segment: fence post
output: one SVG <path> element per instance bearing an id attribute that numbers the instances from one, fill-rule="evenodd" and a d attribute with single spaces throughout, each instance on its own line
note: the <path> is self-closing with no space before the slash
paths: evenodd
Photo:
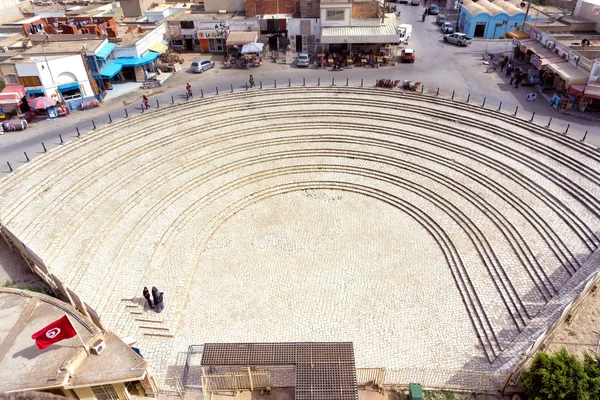
<path id="1" fill-rule="evenodd" d="M 10 163 L 7 161 L 7 164 L 11 173 L 12 171 L 13 173 L 13 169 Z"/>
<path id="2" fill-rule="evenodd" d="M 361 87 L 363 87 L 363 80 L 361 77 Z"/>
<path id="3" fill-rule="evenodd" d="M 346 86 L 349 86 L 349 79 L 347 76 Z"/>
<path id="4" fill-rule="evenodd" d="M 231 93 L 233 93 L 233 86 L 231 83 Z"/>
<path id="5" fill-rule="evenodd" d="M 552 118 L 551 116 L 546 127 L 549 128 L 551 124 L 552 120 Z"/>
<path id="6" fill-rule="evenodd" d="M 44 153 L 48 152 L 47 151 L 46 147 L 45 146 L 44 142 L 41 142 L 41 145 L 42 143 Z"/>
<path id="7" fill-rule="evenodd" d="M 142 112 L 143 114 L 145 110 L 145 106 L 144 103 L 141 104 Z"/>
<path id="8" fill-rule="evenodd" d="M 531 118 L 530 117 L 530 122 L 533 122 L 534 118 L 536 113 L 534 112 L 533 111 Z"/>
<path id="9" fill-rule="evenodd" d="M 125 118 L 128 118 L 128 112 L 126 108 L 124 109 L 125 113 Z"/>
<path id="10" fill-rule="evenodd" d="M 424 91 L 424 85 L 422 85 L 421 88 L 421 93 L 425 92 Z"/>
<path id="11" fill-rule="evenodd" d="M 514 116 L 516 116 L 518 111 L 518 107 L 519 108 L 517 105 L 514 113 Z"/>
<path id="12" fill-rule="evenodd" d="M 259 81 L 259 86 L 261 90 L 263 88 L 262 83 L 262 81 Z"/>
<path id="13" fill-rule="evenodd" d="M 246 81 L 245 85 L 245 89 L 247 92 L 248 88 L 248 84 Z"/>
<path id="14" fill-rule="evenodd" d="M 288 78 L 288 87 L 291 87 L 291 78 Z"/>
<path id="15" fill-rule="evenodd" d="M 470 97 L 470 93 L 468 93 L 468 97 L 467 98 L 466 103 L 469 103 Z"/>
<path id="16" fill-rule="evenodd" d="M 305 86 L 305 78 L 303 78 L 303 86 Z"/>
<path id="17" fill-rule="evenodd" d="M 586 130 L 582 139 L 580 140 L 583 142 L 584 142 L 587 136 L 588 132 L 587 130 Z"/>
<path id="18" fill-rule="evenodd" d="M 277 87 L 276 80 L 274 80 L 274 88 L 276 88 Z"/>
<path id="19" fill-rule="evenodd" d="M 112 120 L 110 112 L 108 115 L 109 119 L 109 123 L 111 123 L 111 125 L 113 121 Z"/>
<path id="20" fill-rule="evenodd" d="M 318 82 L 317 86 L 320 86 L 320 77 L 318 78 Z"/>
<path id="21" fill-rule="evenodd" d="M 94 130 L 96 130 L 96 126 L 94 120 L 91 120 L 93 127 Z"/>
<path id="22" fill-rule="evenodd" d="M 203 93 L 203 89 L 201 89 L 201 97 L 203 98 L 204 97 Z"/>
<path id="23" fill-rule="evenodd" d="M 77 126 L 76 129 L 78 139 L 80 136 L 80 132 Z"/>
<path id="24" fill-rule="evenodd" d="M 486 97 L 484 97 L 482 105 L 482 107 L 485 107 L 486 99 Z"/>
<path id="25" fill-rule="evenodd" d="M 332 86 L 335 86 L 335 79 L 336 78 L 332 77 Z"/>
<path id="26" fill-rule="evenodd" d="M 160 100 L 156 99 L 157 108 L 159 108 L 160 107 L 159 102 L 159 101 Z"/>
<path id="27" fill-rule="evenodd" d="M 436 92 L 436 96 L 439 96 L 439 87 L 438 87 Z"/>
<path id="28" fill-rule="evenodd" d="M 451 99 L 454 100 L 455 94 L 455 90 L 452 91 L 452 95 Z"/>
<path id="29" fill-rule="evenodd" d="M 174 104 L 174 98 L 175 97 L 171 96 L 172 104 Z M 188 95 L 187 97 L 189 97 Z"/>
<path id="30" fill-rule="evenodd" d="M 570 122 L 567 126 L 567 127 L 564 133 L 566 135 L 568 133 L 570 126 Z"/>
<path id="31" fill-rule="evenodd" d="M 502 103 L 501 101 L 499 104 L 498 112 L 499 111 L 501 111 Z"/>
<path id="32" fill-rule="evenodd" d="M 216 95 L 218 95 L 219 94 L 218 89 L 218 87 L 216 87 Z"/>
<path id="33" fill-rule="evenodd" d="M 61 134 L 59 134 L 60 143 L 61 145 L 65 143 L 64 142 Z"/>
<path id="34" fill-rule="evenodd" d="M 26 158 L 26 162 L 29 162 L 30 160 L 26 152 L 24 152 L 24 154 Z"/>

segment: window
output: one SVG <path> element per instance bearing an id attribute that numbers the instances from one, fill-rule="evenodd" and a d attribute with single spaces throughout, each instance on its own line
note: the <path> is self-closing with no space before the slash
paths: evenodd
<path id="1" fill-rule="evenodd" d="M 172 45 L 173 46 L 183 46 L 183 40 L 174 39 L 171 41 Z"/>
<path id="2" fill-rule="evenodd" d="M 326 20 L 331 21 L 343 21 L 344 19 L 344 10 L 327 10 L 326 16 Z"/>
<path id="3" fill-rule="evenodd" d="M 61 92 L 61 93 L 65 101 L 67 101 L 82 98 L 81 93 L 79 89 L 72 89 L 74 90 L 62 91 Z"/>
<path id="4" fill-rule="evenodd" d="M 102 385 L 100 386 L 92 386 L 91 389 L 93 392 L 95 397 L 99 400 L 118 400 L 119 396 L 112 385 Z"/>
<path id="5" fill-rule="evenodd" d="M 194 21 L 180 21 L 180 27 L 183 29 L 194 29 Z"/>
<path id="6" fill-rule="evenodd" d="M 8 74 L 10 75 L 6 75 L 6 83 L 9 84 L 19 84 L 19 78 L 18 76 L 13 74 Z"/>

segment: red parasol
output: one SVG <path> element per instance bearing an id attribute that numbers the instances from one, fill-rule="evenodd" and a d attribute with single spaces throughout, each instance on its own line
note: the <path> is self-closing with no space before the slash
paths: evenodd
<path id="1" fill-rule="evenodd" d="M 45 96 L 40 96 L 42 97 L 37 97 L 32 99 L 28 101 L 30 108 L 35 109 L 46 109 L 54 106 L 58 103 L 56 101 L 52 99 Z"/>

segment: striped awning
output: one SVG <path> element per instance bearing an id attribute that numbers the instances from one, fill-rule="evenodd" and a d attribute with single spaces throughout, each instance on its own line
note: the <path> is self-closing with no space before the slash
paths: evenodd
<path id="1" fill-rule="evenodd" d="M 4 89 L 0 94 L 0 105 L 5 106 L 13 106 L 15 107 L 21 105 L 21 100 L 25 95 L 26 92 L 24 86 L 20 85 L 7 85 Z"/>

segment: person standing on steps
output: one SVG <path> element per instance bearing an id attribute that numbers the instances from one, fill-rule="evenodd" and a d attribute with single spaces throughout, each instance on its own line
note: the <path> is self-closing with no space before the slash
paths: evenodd
<path id="1" fill-rule="evenodd" d="M 154 306 L 150 296 L 150 293 L 147 287 L 144 287 L 143 292 L 143 296 L 146 300 L 148 304 L 151 309 L 154 309 Z"/>
<path id="2" fill-rule="evenodd" d="M 188 82 L 186 86 L 186 92 L 188 100 L 189 98 L 193 98 L 192 89 L 191 85 Z"/>
<path id="3" fill-rule="evenodd" d="M 149 104 L 149 100 L 145 95 L 141 96 L 143 97 L 143 104 L 146 108 L 147 109 L 148 109 L 150 108 Z"/>
<path id="4" fill-rule="evenodd" d="M 255 83 L 254 80 L 253 75 L 250 75 L 249 79 L 249 83 L 251 88 L 254 87 Z"/>
<path id="5" fill-rule="evenodd" d="M 159 292 L 157 288 L 154 285 L 152 288 L 152 296 L 155 304 L 156 312 L 159 313 L 164 309 L 164 305 L 163 292 Z"/>

